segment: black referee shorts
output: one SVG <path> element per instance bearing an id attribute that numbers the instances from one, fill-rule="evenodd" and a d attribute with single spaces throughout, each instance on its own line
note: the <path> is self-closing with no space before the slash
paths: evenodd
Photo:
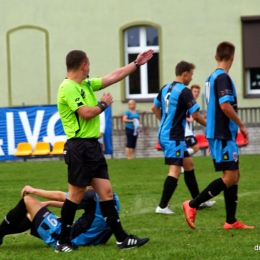
<path id="1" fill-rule="evenodd" d="M 65 162 L 68 166 L 68 183 L 74 186 L 85 187 L 90 185 L 92 178 L 96 178 L 109 179 L 108 173 L 108 169 L 106 161 L 99 142 L 98 143 L 98 139 L 92 138 L 88 139 L 78 138 L 68 139 L 64 147 L 64 156 Z"/>

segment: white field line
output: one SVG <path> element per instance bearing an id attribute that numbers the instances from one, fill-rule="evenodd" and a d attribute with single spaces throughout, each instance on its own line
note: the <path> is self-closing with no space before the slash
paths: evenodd
<path id="1" fill-rule="evenodd" d="M 155 212 L 155 209 L 158 203 L 159 202 L 154 199 L 154 207 L 144 207 L 142 203 L 142 198 L 138 196 L 137 196 L 135 201 L 135 205 L 132 209 L 131 207 L 131 212 L 126 211 L 121 213 L 120 212 L 120 216 L 125 216 L 136 215 L 146 213 L 150 213 Z M 238 191 L 238 201 L 240 197 L 245 197 L 257 194 L 260 194 L 260 189 L 259 191 L 255 191 L 240 193 Z M 221 194 L 216 197 L 215 197 L 211 200 L 224 200 L 223 195 L 221 195 Z M 181 208 L 181 205 L 178 205 L 174 204 L 174 208 Z M 179 210 L 178 211 L 179 213 Z"/>

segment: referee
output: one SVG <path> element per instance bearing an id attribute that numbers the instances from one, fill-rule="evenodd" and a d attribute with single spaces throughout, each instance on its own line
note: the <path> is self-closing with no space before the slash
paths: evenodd
<path id="1" fill-rule="evenodd" d="M 114 71 L 105 77 L 89 79 L 90 62 L 85 52 L 78 50 L 73 50 L 67 54 L 66 60 L 67 72 L 67 76 L 61 84 L 58 91 L 57 105 L 63 127 L 67 137 L 67 141 L 64 148 L 64 158 L 68 168 L 68 175 L 69 195 L 64 204 L 61 210 L 61 215 L 62 225 L 60 239 L 57 243 L 55 252 L 69 252 L 78 248 L 71 243 L 70 236 L 70 231 L 78 205 L 82 198 L 88 185 L 91 185 L 98 195 L 100 200 L 100 206 L 102 214 L 106 220 L 116 238 L 117 242 L 118 248 L 123 249 L 142 245 L 148 242 L 149 238 L 139 238 L 135 236 L 127 234 L 123 229 L 117 212 L 114 206 L 113 198 L 113 194 L 109 178 L 107 164 L 99 143 L 100 129 L 99 114 L 103 112 L 107 107 L 113 103 L 113 99 L 110 93 L 103 93 L 99 104 L 94 92 L 107 87 L 123 79 L 147 62 L 153 57 L 153 50 L 146 51 L 139 54 L 135 61 Z"/>

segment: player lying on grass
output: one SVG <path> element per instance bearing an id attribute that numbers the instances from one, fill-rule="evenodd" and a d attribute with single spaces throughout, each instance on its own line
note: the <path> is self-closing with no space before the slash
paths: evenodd
<path id="1" fill-rule="evenodd" d="M 60 191 L 48 191 L 34 188 L 27 185 L 21 190 L 21 196 L 24 196 L 14 208 L 8 212 L 0 226 L 0 245 L 2 244 L 4 235 L 20 233 L 31 229 L 31 235 L 41 239 L 49 246 L 55 247 L 58 240 L 61 229 L 61 224 L 60 219 L 48 210 L 47 206 L 49 206 L 61 208 L 68 194 Z M 91 187 L 89 187 L 78 206 L 78 209 L 83 209 L 84 213 L 76 220 L 71 230 L 71 241 L 75 246 L 104 244 L 108 241 L 112 234 L 111 230 L 108 226 L 101 213 L 99 202 L 99 197 Z M 114 201 L 118 214 L 120 209 L 119 197 L 114 193 Z M 40 202 L 36 197 L 25 195 L 27 194 L 34 194 L 51 201 Z"/>

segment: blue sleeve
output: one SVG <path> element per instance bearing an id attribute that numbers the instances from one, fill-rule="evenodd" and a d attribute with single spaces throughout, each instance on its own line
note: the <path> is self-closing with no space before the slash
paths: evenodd
<path id="1" fill-rule="evenodd" d="M 129 118 L 129 115 L 130 111 L 128 110 L 127 109 L 124 113 L 124 115 L 128 116 Z"/>

